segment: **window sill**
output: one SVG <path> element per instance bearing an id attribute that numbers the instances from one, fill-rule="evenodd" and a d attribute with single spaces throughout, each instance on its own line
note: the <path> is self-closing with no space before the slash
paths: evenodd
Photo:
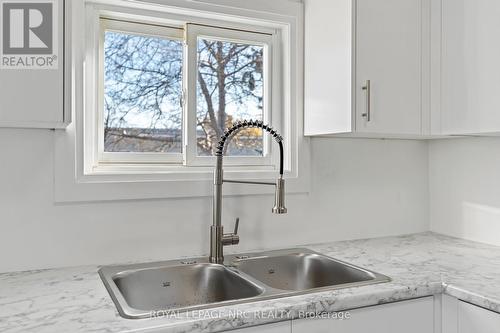
<path id="1" fill-rule="evenodd" d="M 66 130 L 55 130 L 54 192 L 54 202 L 59 203 L 90 202 L 127 200 L 137 200 L 179 198 L 195 198 L 212 196 L 213 188 L 213 167 L 188 167 L 176 166 L 168 168 L 158 165 L 137 166 L 123 165 L 119 171 L 114 167 L 104 167 L 85 173 L 83 165 L 83 151 L 79 149 L 76 142 L 82 138 L 75 133 L 75 127 L 72 123 Z M 309 164 L 304 162 L 309 161 L 309 150 L 308 144 L 303 144 L 301 150 L 303 158 L 299 161 L 293 161 L 293 172 L 285 172 L 286 186 L 286 193 L 309 193 Z M 278 173 L 273 167 L 263 167 L 249 166 L 245 167 L 227 166 L 224 170 L 227 179 L 252 180 L 275 182 Z M 274 195 L 274 188 L 266 186 L 235 184 L 229 183 L 224 185 L 224 196 L 253 195 Z M 301 170 L 300 178 L 297 170 Z"/>
<path id="2" fill-rule="evenodd" d="M 56 203 L 95 202 L 127 200 L 144 200 L 159 199 L 182 198 L 192 198 L 211 197 L 213 190 L 212 180 L 184 180 L 182 181 L 159 181 L 149 182 L 145 181 L 135 182 L 120 182 L 104 183 L 100 182 L 88 183 L 80 183 L 66 184 L 66 186 L 56 186 L 55 197 L 54 199 Z M 266 186 L 231 184 L 224 184 L 224 196 L 268 195 L 274 195 L 274 188 Z M 286 191 L 288 194 L 293 193 L 307 193 L 308 189 L 296 179 L 286 179 Z M 274 181 L 274 179 L 270 179 L 267 181 Z"/>
<path id="3" fill-rule="evenodd" d="M 122 177 L 140 177 L 140 175 L 156 175 L 164 178 L 159 180 L 181 180 L 185 177 L 191 178 L 200 176 L 204 179 L 207 179 L 206 174 L 212 174 L 215 162 L 211 165 L 203 166 L 193 166 L 189 167 L 181 165 L 149 164 L 137 164 L 129 163 L 113 164 L 105 163 L 93 168 L 91 171 L 85 172 L 85 176 L 111 176 L 116 175 Z M 277 173 L 277 168 L 273 166 L 244 165 L 238 166 L 224 164 L 224 172 L 231 173 L 242 175 L 245 177 L 256 177 L 260 179 L 269 177 L 268 173 Z"/>
<path id="4" fill-rule="evenodd" d="M 58 203 L 130 200 L 211 197 L 213 190 L 213 168 L 206 167 L 195 170 L 175 171 L 139 172 L 124 172 L 120 173 L 100 171 L 92 174 L 80 175 L 72 173 L 70 168 L 65 167 L 60 169 L 57 166 L 67 163 L 56 163 L 56 168 L 54 200 Z M 225 176 L 229 179 L 249 180 L 275 182 L 278 173 L 274 170 L 235 170 L 229 167 L 225 171 Z M 226 183 L 223 190 L 225 196 L 252 195 L 274 195 L 274 188 L 266 186 Z M 309 193 L 309 183 L 305 177 L 300 178 L 289 174 L 285 174 L 287 193 Z"/>

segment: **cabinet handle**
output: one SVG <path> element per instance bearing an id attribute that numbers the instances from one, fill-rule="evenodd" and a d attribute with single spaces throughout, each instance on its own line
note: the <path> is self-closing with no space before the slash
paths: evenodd
<path id="1" fill-rule="evenodd" d="M 370 80 L 366 80 L 365 83 L 365 85 L 361 88 L 366 91 L 366 112 L 361 115 L 363 117 L 365 117 L 368 122 L 371 120 L 371 84 Z"/>

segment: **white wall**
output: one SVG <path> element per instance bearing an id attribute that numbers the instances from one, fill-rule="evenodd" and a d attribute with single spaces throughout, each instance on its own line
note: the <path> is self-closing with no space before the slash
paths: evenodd
<path id="1" fill-rule="evenodd" d="M 327 241 L 427 231 L 430 213 L 431 230 L 464 238 L 500 245 L 500 138 L 462 138 L 426 142 L 397 140 L 312 139 L 312 160 L 311 193 L 287 196 L 288 215 L 276 216 L 269 212 L 273 201 L 270 196 L 235 197 L 225 200 L 224 223 L 230 229 L 233 217 L 241 216 L 241 244 L 228 250 L 241 251 L 262 248 L 275 248 Z M 203 198 L 54 205 L 53 168 L 54 146 L 52 130 L 0 129 L 0 271 L 7 271 L 88 264 L 101 264 L 150 259 L 155 260 L 207 253 L 211 198 Z M 427 206 L 430 192 L 430 212 Z"/>
<path id="2" fill-rule="evenodd" d="M 431 230 L 463 238 L 500 245 L 500 138 L 461 138 L 433 141 L 429 143 L 430 216 Z"/>
<path id="3" fill-rule="evenodd" d="M 156 260 L 207 253 L 211 206 L 209 198 L 180 199 L 98 203 L 54 204 L 53 167 L 54 149 L 53 132 L 45 130 L 0 129 L 0 271 L 8 271 L 89 264 L 102 264 L 141 260 Z M 310 194 L 287 196 L 288 215 L 278 216 L 269 213 L 274 200 L 269 196 L 236 197 L 225 200 L 224 222 L 228 229 L 232 227 L 232 218 L 241 216 L 241 244 L 228 250 L 237 251 L 261 248 L 273 248 L 297 246 L 301 244 L 425 231 L 428 227 L 427 143 L 414 141 L 343 139 L 312 139 L 312 181 Z"/>

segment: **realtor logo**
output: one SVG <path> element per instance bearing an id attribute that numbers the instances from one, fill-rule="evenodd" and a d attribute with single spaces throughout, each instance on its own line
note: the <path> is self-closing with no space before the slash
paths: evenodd
<path id="1" fill-rule="evenodd" d="M 0 63 L 0 68 L 25 69 L 38 69 L 57 68 L 57 62 L 55 32 L 56 3 L 52 0 L 24 2 L 9 0 L 0 0 L 2 38 L 1 42 L 2 48 Z"/>

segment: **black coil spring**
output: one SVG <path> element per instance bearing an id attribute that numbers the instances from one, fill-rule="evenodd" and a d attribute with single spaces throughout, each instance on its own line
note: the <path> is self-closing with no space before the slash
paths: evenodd
<path id="1" fill-rule="evenodd" d="M 222 135 L 218 144 L 217 149 L 215 153 L 216 156 L 222 156 L 224 152 L 224 147 L 228 138 L 235 134 L 238 131 L 245 128 L 260 128 L 270 133 L 276 141 L 276 142 L 280 143 L 283 141 L 283 137 L 275 130 L 270 126 L 265 124 L 261 121 L 255 120 L 244 120 L 237 123 L 230 128 L 226 130 L 224 134 Z"/>

